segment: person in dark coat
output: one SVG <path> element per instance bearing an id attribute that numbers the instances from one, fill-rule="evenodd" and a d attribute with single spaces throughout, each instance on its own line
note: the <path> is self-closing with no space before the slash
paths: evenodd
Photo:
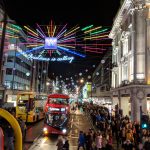
<path id="1" fill-rule="evenodd" d="M 58 138 L 58 141 L 56 145 L 57 146 L 57 150 L 63 150 L 63 142 L 62 138 Z"/>
<path id="2" fill-rule="evenodd" d="M 150 150 L 150 136 L 148 141 L 147 139 L 144 144 L 144 150 Z"/>
<path id="3" fill-rule="evenodd" d="M 11 126 L 9 124 L 6 132 L 7 132 L 8 141 L 8 145 L 6 146 L 8 146 L 8 150 L 14 150 L 14 132 Z"/>
<path id="4" fill-rule="evenodd" d="M 67 138 L 63 146 L 63 150 L 69 150 L 69 142 Z"/>
<path id="5" fill-rule="evenodd" d="M 133 144 L 129 141 L 131 140 L 126 140 L 128 141 L 125 141 L 123 146 L 124 150 L 133 150 Z"/>

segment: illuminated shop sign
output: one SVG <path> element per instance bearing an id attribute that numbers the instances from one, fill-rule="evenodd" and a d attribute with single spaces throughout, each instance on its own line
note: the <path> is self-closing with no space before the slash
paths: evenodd
<path id="1" fill-rule="evenodd" d="M 57 38 L 53 37 L 46 37 L 45 39 L 45 43 L 44 47 L 45 49 L 49 49 L 53 50 L 57 49 Z"/>

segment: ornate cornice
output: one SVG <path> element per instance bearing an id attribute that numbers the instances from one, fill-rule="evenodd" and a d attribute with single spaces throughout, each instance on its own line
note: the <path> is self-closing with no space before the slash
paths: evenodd
<path id="1" fill-rule="evenodd" d="M 124 1 L 121 7 L 118 12 L 113 24 L 113 27 L 109 35 L 109 37 L 113 39 L 115 35 L 115 34 L 118 30 L 119 29 L 124 16 L 126 15 L 128 9 L 133 5 L 133 1 L 131 0 L 124 0 Z"/>
<path id="2" fill-rule="evenodd" d="M 130 12 L 132 14 L 136 8 L 137 11 L 137 9 L 140 10 L 144 8 L 149 8 L 150 10 L 150 0 L 124 0 L 124 1 L 121 7 L 118 12 L 114 21 L 112 29 L 109 35 L 110 38 L 114 39 L 116 34 L 121 27 L 120 27 L 122 22 L 123 22 L 123 19 L 127 17 L 127 13 Z"/>

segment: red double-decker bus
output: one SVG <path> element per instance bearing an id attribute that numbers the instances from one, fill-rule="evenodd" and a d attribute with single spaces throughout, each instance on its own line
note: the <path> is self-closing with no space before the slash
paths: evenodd
<path id="1" fill-rule="evenodd" d="M 60 94 L 51 94 L 47 96 L 49 97 L 48 98 L 45 107 L 45 113 L 44 126 L 43 131 L 44 135 L 46 135 L 50 133 L 55 134 L 61 134 L 66 135 L 68 133 L 68 129 L 70 116 L 70 110 L 69 97 L 68 95 Z"/>

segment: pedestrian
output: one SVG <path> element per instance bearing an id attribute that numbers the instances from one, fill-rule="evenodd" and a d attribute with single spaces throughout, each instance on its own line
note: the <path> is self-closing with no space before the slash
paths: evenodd
<path id="1" fill-rule="evenodd" d="M 64 145 L 63 146 L 63 150 L 69 150 L 69 143 L 68 139 L 66 139 Z"/>
<path id="2" fill-rule="evenodd" d="M 123 146 L 124 150 L 133 150 L 133 145 L 130 140 L 127 140 L 125 141 Z"/>
<path id="3" fill-rule="evenodd" d="M 83 132 L 84 131 L 80 131 L 79 135 L 78 144 L 78 150 L 80 149 L 81 146 L 84 150 L 85 150 L 85 138 Z"/>
<path id="4" fill-rule="evenodd" d="M 7 132 L 8 142 L 8 150 L 14 150 L 14 132 L 12 127 L 10 126 L 12 125 L 8 125 L 6 132 Z"/>
<path id="5" fill-rule="evenodd" d="M 64 146 L 62 138 L 58 138 L 58 141 L 56 145 L 57 146 L 57 150 L 63 150 L 63 144 Z"/>
<path id="6" fill-rule="evenodd" d="M 26 135 L 26 128 L 27 128 L 25 123 L 21 118 L 20 116 L 18 119 L 18 122 L 20 126 L 22 133 L 22 137 L 24 142 Z"/>
<path id="7" fill-rule="evenodd" d="M 103 149 L 102 148 L 102 137 L 101 133 L 98 133 L 96 139 L 96 146 L 97 150 Z"/>
<path id="8" fill-rule="evenodd" d="M 90 129 L 86 137 L 86 150 L 91 150 L 92 148 L 92 141 L 93 143 L 92 139 L 92 135 L 91 137 L 92 132 L 90 132 Z"/>
<path id="9" fill-rule="evenodd" d="M 149 150 L 150 148 L 150 137 L 148 138 L 147 138 L 144 144 L 144 150 Z"/>

